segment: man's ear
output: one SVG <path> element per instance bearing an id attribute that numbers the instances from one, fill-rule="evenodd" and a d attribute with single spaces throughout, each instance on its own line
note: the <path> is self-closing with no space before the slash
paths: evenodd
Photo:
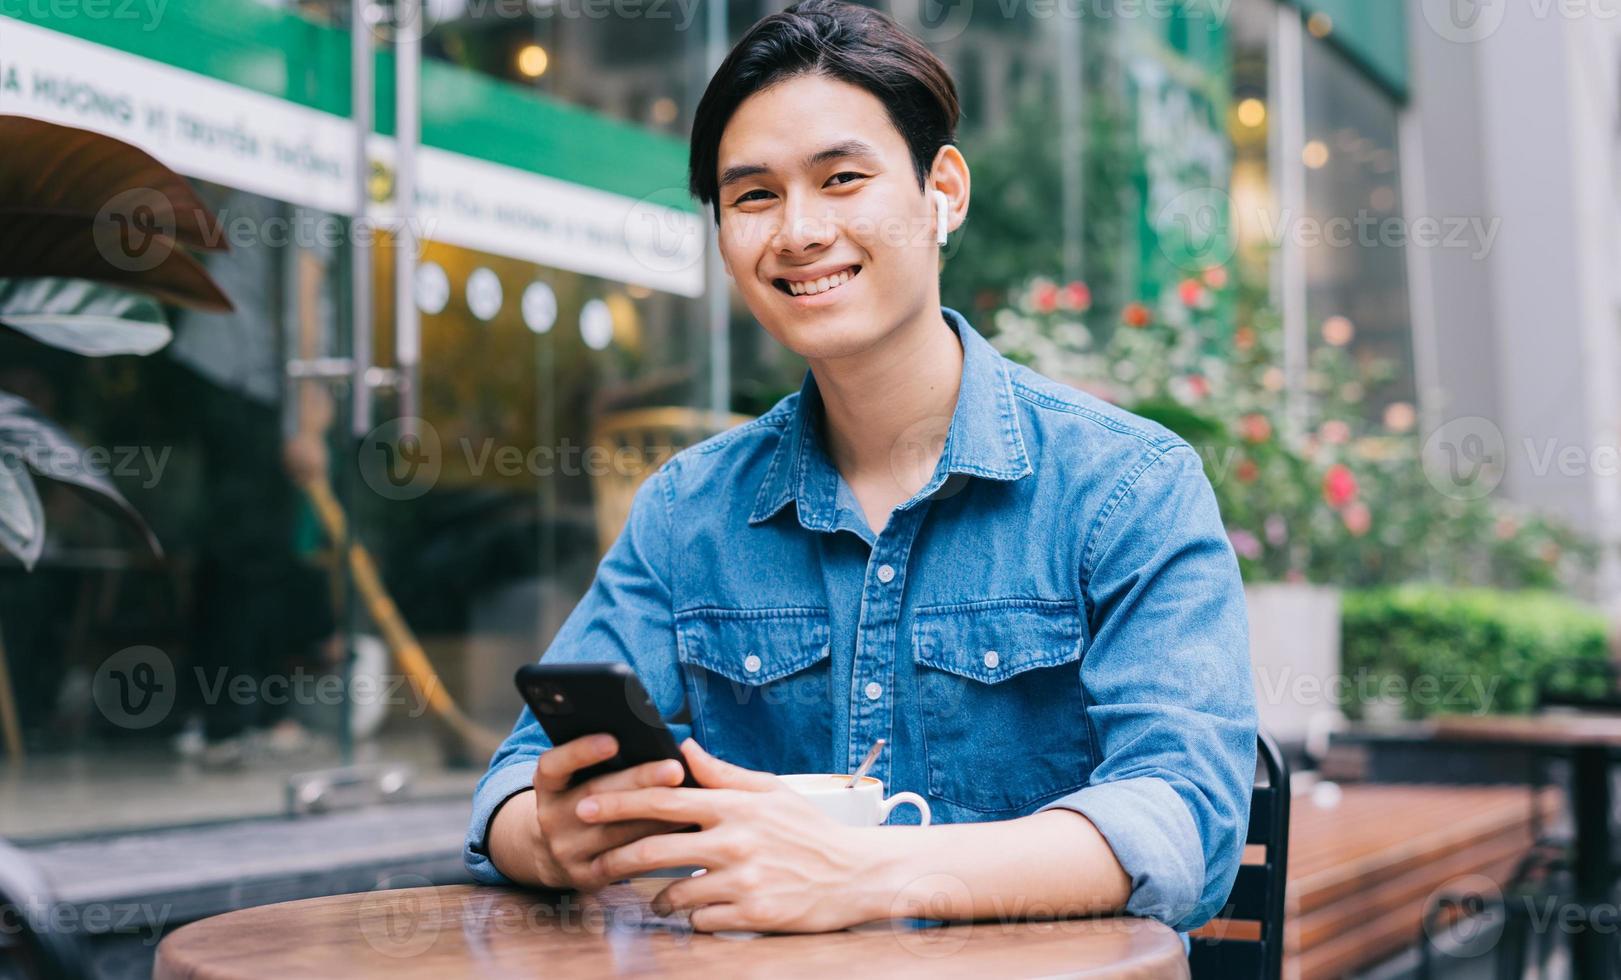
<path id="1" fill-rule="evenodd" d="M 932 166 L 929 178 L 929 187 L 943 192 L 948 197 L 948 230 L 955 231 L 963 222 L 967 216 L 970 194 L 970 173 L 965 159 L 955 145 L 947 144 L 938 151 Z"/>

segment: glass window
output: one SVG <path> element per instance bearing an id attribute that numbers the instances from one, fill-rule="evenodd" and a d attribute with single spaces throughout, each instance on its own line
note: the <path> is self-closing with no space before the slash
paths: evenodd
<path id="1" fill-rule="evenodd" d="M 1305 168 L 1306 213 L 1290 226 L 1302 231 L 1307 278 L 1307 325 L 1311 344 L 1343 343 L 1359 357 L 1389 364 L 1393 373 L 1377 390 L 1368 392 L 1364 403 L 1375 420 L 1391 402 L 1413 402 L 1416 392 L 1413 363 L 1406 247 L 1410 225 L 1403 208 L 1398 138 L 1398 108 L 1388 95 L 1327 44 L 1307 37 L 1304 58 L 1305 142 L 1301 161 Z"/>

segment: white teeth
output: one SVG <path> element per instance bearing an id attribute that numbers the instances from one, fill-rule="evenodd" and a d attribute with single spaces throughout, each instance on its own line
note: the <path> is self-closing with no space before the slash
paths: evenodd
<path id="1" fill-rule="evenodd" d="M 789 291 L 794 295 L 815 295 L 843 284 L 853 277 L 854 273 L 849 270 L 844 270 L 832 276 L 819 278 L 815 280 L 802 282 L 788 281 Z"/>

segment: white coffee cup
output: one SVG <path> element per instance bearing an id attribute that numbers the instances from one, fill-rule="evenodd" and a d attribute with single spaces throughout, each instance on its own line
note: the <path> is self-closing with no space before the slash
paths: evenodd
<path id="1" fill-rule="evenodd" d="M 929 805 L 923 797 L 913 792 L 901 792 L 885 799 L 883 783 L 875 777 L 863 776 L 854 787 L 847 787 L 849 775 L 815 773 L 782 775 L 781 780 L 838 823 L 851 826 L 877 826 L 885 824 L 894 806 L 911 803 L 921 812 L 920 826 L 929 826 L 931 816 Z"/>

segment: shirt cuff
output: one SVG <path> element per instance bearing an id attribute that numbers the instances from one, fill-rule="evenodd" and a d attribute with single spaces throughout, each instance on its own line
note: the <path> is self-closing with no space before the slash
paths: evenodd
<path id="1" fill-rule="evenodd" d="M 1175 927 L 1195 911 L 1204 888 L 1205 864 L 1200 835 L 1188 806 L 1166 780 L 1153 777 L 1137 777 L 1085 787 L 1042 806 L 1040 810 L 1059 808 L 1073 810 L 1087 817 L 1097 828 L 1132 881 L 1132 892 L 1125 911 L 1132 915 L 1157 919 Z"/>
<path id="2" fill-rule="evenodd" d="M 502 804 L 522 791 L 532 788 L 536 758 L 530 757 L 515 760 L 485 775 L 474 792 L 472 813 L 463 853 L 465 866 L 476 881 L 482 884 L 514 884 L 496 868 L 488 853 L 488 835 L 493 817 Z"/>

